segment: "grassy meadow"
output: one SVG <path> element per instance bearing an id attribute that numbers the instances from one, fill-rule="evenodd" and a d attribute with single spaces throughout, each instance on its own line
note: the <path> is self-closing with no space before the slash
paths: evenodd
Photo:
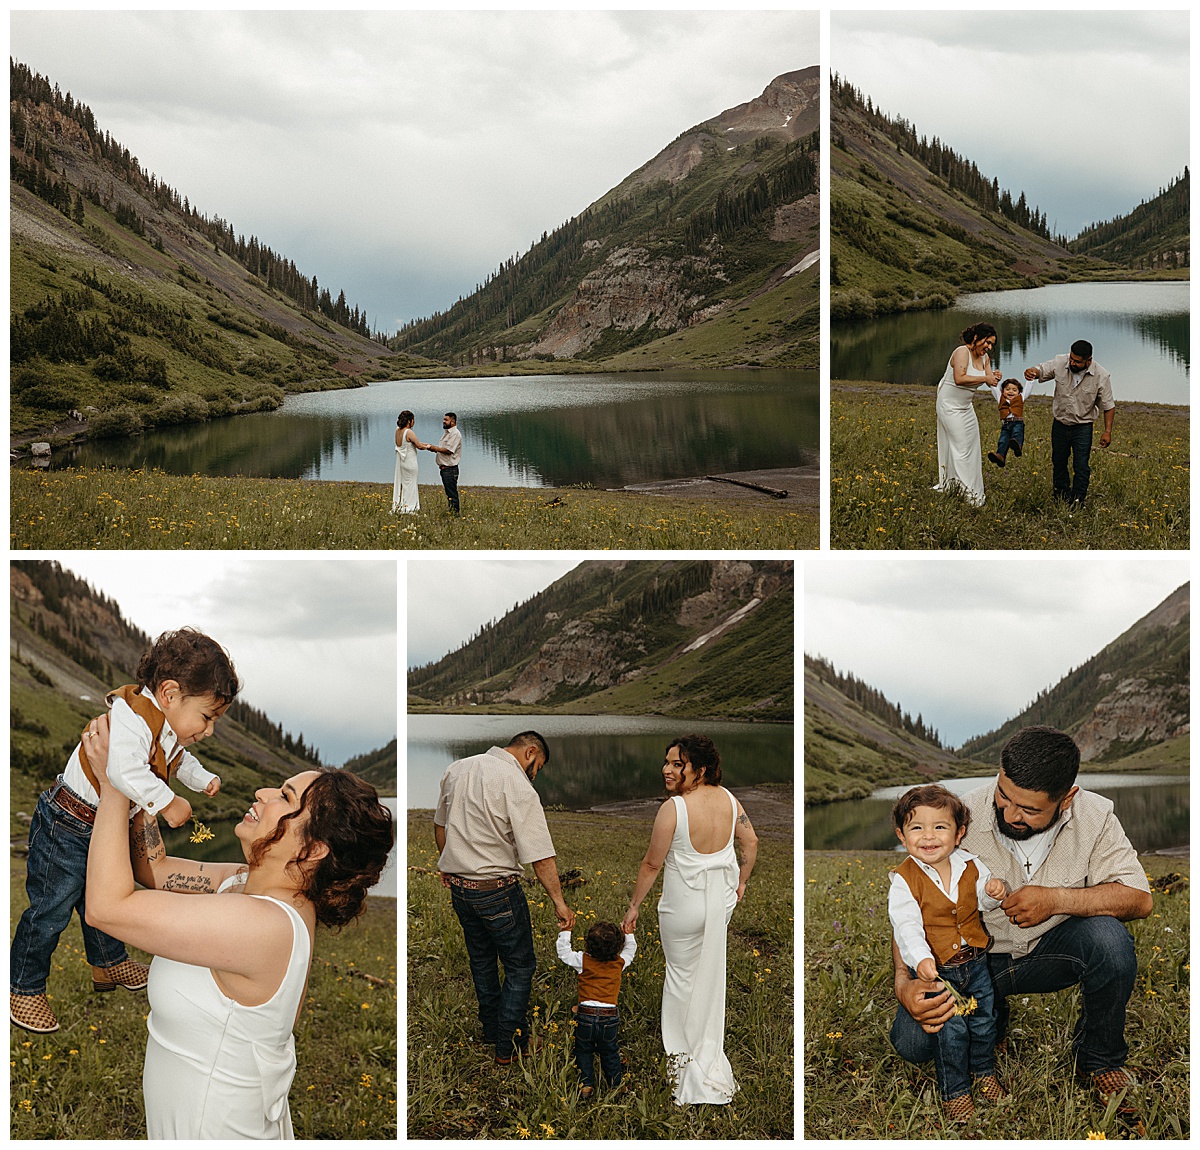
<path id="1" fill-rule="evenodd" d="M 819 546 L 819 512 L 772 500 L 708 500 L 582 489 L 460 488 L 463 515 L 451 517 L 441 487 L 421 487 L 422 512 L 415 516 L 391 515 L 392 485 L 271 479 L 176 477 L 158 471 L 90 470 L 36 471 L 10 470 L 11 509 L 10 546 L 14 549 L 384 549 L 407 550 L 442 549 L 810 549 Z"/>
<path id="2" fill-rule="evenodd" d="M 918 1139 L 963 1137 L 942 1118 L 932 1063 L 919 1067 L 905 1063 L 891 1048 L 888 1035 L 896 1011 L 887 909 L 887 871 L 898 859 L 893 852 L 806 852 L 804 855 L 804 1135 L 811 1139 Z M 1190 985 L 1188 860 L 1147 856 L 1140 859 L 1149 876 L 1183 875 L 1169 894 L 1156 889 L 1152 917 L 1131 924 L 1140 969 L 1128 1012 L 1129 1068 L 1144 1086 L 1140 1128 L 1131 1128 L 1099 1104 L 1091 1090 L 1075 1084 L 1070 1054 L 1071 1037 L 1079 1008 L 1078 987 L 1059 993 L 1010 999 L 1014 1049 L 997 1059 L 997 1073 L 1013 1097 L 995 1106 L 979 1100 L 969 1136 L 981 1139 L 1187 1138 L 1189 1131 Z"/>
<path id="3" fill-rule="evenodd" d="M 396 1139 L 396 902 L 372 897 L 363 918 L 337 935 L 319 927 L 305 1003 L 296 1030 L 298 1068 L 289 1097 L 296 1139 Z M 10 1138 L 15 1139 L 83 1140 L 96 1139 L 145 1140 L 141 1079 L 146 1043 L 147 993 L 94 993 L 76 914 L 54 953 L 48 992 L 62 1029 L 41 1037 L 10 1026 Z M 26 905 L 24 861 L 15 859 L 10 872 L 12 929 Z M 147 955 L 131 950 L 131 956 L 149 962 Z"/>
<path id="4" fill-rule="evenodd" d="M 409 1138 L 792 1139 L 794 1126 L 793 838 L 791 828 L 755 827 L 761 839 L 757 865 L 743 901 L 734 914 L 729 931 L 725 1048 L 741 1090 L 729 1106 L 675 1107 L 670 1096 L 659 1026 L 664 960 L 657 933 L 657 889 L 643 903 L 638 922 L 638 952 L 622 983 L 620 1046 L 627 1063 L 622 1092 L 613 1094 L 599 1081 L 594 1099 L 580 1101 L 578 1073 L 571 1058 L 572 1005 L 576 1000 L 576 975 L 555 956 L 556 920 L 540 885 L 527 887 L 538 963 L 530 1005 L 534 1035 L 544 1043 L 537 1053 L 506 1068 L 495 1066 L 493 1049 L 483 1045 L 462 931 L 437 873 L 430 811 L 408 812 L 408 1134 Z M 566 900 L 577 912 L 574 946 L 593 919 L 621 921 L 648 838 L 653 814 L 637 818 L 578 812 L 547 812 L 562 871 L 581 870 L 583 882 L 564 891 Z"/>
<path id="5" fill-rule="evenodd" d="M 947 496 L 931 490 L 938 475 L 935 392 L 928 386 L 832 381 L 830 405 L 830 544 L 836 549 L 984 549 L 1029 550 L 1082 549 L 1187 549 L 1190 545 L 1190 480 L 1189 415 L 1188 408 L 1139 403 L 1118 404 L 1111 448 L 1101 450 L 1097 431 L 1091 454 L 1091 482 L 1085 507 L 1073 511 L 1051 498 L 1050 403 L 1036 399 L 1026 408 L 1026 440 L 1023 458 L 1010 457 L 1003 471 L 986 459 L 987 452 L 995 449 L 1000 424 L 990 395 L 976 403 L 984 455 L 985 506 L 973 509 L 964 497 Z"/>

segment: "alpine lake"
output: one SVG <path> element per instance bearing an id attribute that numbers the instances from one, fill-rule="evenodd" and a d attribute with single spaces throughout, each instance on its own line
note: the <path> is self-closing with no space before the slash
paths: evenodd
<path id="1" fill-rule="evenodd" d="M 711 738 L 721 754 L 722 785 L 733 788 L 794 780 L 794 728 L 791 724 L 726 722 L 639 716 L 454 715 L 409 715 L 407 739 L 407 800 L 409 809 L 435 809 L 442 775 L 450 762 L 506 744 L 518 732 L 537 729 L 546 739 L 552 755 L 548 766 L 537 774 L 535 786 L 545 806 L 560 806 L 574 810 L 626 800 L 659 798 L 664 795 L 661 769 L 667 744 L 680 735 L 698 732 Z"/>
<path id="2" fill-rule="evenodd" d="M 831 329 L 830 352 L 832 379 L 936 384 L 942 376 L 951 353 L 960 343 L 960 331 L 977 320 L 991 323 L 999 333 L 992 363 L 1008 377 L 1022 378 L 1024 369 L 1067 352 L 1072 342 L 1084 338 L 1093 345 L 1094 360 L 1111 373 L 1115 401 L 1137 401 L 1186 406 L 1190 404 L 1190 285 L 1187 280 L 1117 283 L 1077 283 L 961 296 L 953 307 L 943 310 L 909 312 L 860 323 L 835 324 Z M 1036 385 L 1034 394 L 1049 393 L 1049 384 Z"/>
<path id="3" fill-rule="evenodd" d="M 401 409 L 415 413 L 414 433 L 424 442 L 439 442 L 444 412 L 455 411 L 464 440 L 460 482 L 465 486 L 535 487 L 590 486 L 604 489 L 727 472 L 792 467 L 816 461 L 819 449 L 819 385 L 816 371 L 720 371 L 422 379 L 375 383 L 363 388 L 289 396 L 279 410 L 157 430 L 132 439 L 100 440 L 55 453 L 52 466 L 147 468 L 177 475 L 236 476 L 391 483 L 394 474 L 396 420 Z M 435 454 L 418 452 L 419 484 L 439 484 Z"/>
<path id="4" fill-rule="evenodd" d="M 1154 775 L 1107 773 L 1080 773 L 1076 784 L 1113 800 L 1115 813 L 1131 843 L 1140 854 L 1188 847 L 1190 840 L 1189 782 L 1187 775 Z M 890 817 L 894 802 L 909 786 L 881 788 L 865 799 L 844 801 L 806 807 L 804 815 L 804 848 L 808 850 L 900 850 Z M 993 780 L 994 775 L 964 779 L 940 780 L 944 786 L 960 795 Z"/>

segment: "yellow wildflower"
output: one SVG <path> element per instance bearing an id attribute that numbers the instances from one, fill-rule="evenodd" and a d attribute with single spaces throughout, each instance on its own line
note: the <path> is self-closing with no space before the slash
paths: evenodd
<path id="1" fill-rule="evenodd" d="M 199 844 L 209 840 L 215 837 L 213 832 L 206 826 L 193 816 L 192 821 L 194 829 L 190 836 L 189 841 L 194 844 Z"/>

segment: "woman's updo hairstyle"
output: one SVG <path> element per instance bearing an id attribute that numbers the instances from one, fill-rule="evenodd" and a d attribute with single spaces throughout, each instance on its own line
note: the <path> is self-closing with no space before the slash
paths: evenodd
<path id="1" fill-rule="evenodd" d="M 963 343 L 969 346 L 984 338 L 997 338 L 996 329 L 990 323 L 979 321 L 964 329 L 961 333 L 961 339 Z"/>
<path id="2" fill-rule="evenodd" d="M 404 428 L 412 425 L 415 421 L 415 417 L 413 412 L 406 410 L 399 412 L 397 423 L 397 428 Z"/>
<path id="3" fill-rule="evenodd" d="M 719 752 L 711 740 L 705 736 L 693 734 L 678 738 L 668 745 L 667 752 L 673 747 L 678 747 L 681 759 L 701 776 L 701 783 L 709 785 L 719 785 L 721 781 L 721 760 Z"/>
<path id="4" fill-rule="evenodd" d="M 390 810 L 380 802 L 375 788 L 352 773 L 336 768 L 320 768 L 318 775 L 303 793 L 299 810 L 281 817 L 272 837 L 255 843 L 249 860 L 256 865 L 272 844 L 282 839 L 287 822 L 306 812 L 308 817 L 298 826 L 302 847 L 288 868 L 297 867 L 303 878 L 300 892 L 314 904 L 319 923 L 339 929 L 363 913 L 368 890 L 377 883 L 394 843 L 394 821 Z M 314 848 L 321 843 L 328 847 L 326 855 L 310 862 Z"/>

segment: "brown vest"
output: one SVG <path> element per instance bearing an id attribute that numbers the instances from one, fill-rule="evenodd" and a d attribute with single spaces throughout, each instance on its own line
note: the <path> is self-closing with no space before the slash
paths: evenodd
<path id="1" fill-rule="evenodd" d="M 585 952 L 582 961 L 583 968 L 578 980 L 579 1002 L 594 1001 L 616 1005 L 625 961 L 620 957 L 607 961 L 599 961 Z"/>
<path id="2" fill-rule="evenodd" d="M 999 403 L 999 413 L 1002 421 L 1005 420 L 1010 412 L 1015 420 L 1023 421 L 1023 397 L 1019 392 L 1011 401 L 1005 397 L 1001 396 Z"/>
<path id="3" fill-rule="evenodd" d="M 928 877 L 914 859 L 910 857 L 894 870 L 904 879 L 920 909 L 926 938 L 939 966 L 958 954 L 961 947 L 960 938 L 973 947 L 984 949 L 989 945 L 989 938 L 981 920 L 976 897 L 978 870 L 973 860 L 968 861 L 959 881 L 957 905 L 951 903 L 944 892 Z"/>
<path id="4" fill-rule="evenodd" d="M 160 739 L 166 716 L 150 699 L 141 694 L 141 689 L 136 685 L 125 685 L 109 693 L 104 700 L 110 709 L 115 698 L 122 698 L 149 728 L 153 740 L 148 764 L 155 776 L 168 783 L 174 775 L 183 756 L 182 747 L 169 763 L 161 746 Z M 79 761 L 84 774 L 99 794 L 100 788 L 97 777 L 87 758 L 84 746 L 85 740 L 81 739 L 79 749 Z"/>

